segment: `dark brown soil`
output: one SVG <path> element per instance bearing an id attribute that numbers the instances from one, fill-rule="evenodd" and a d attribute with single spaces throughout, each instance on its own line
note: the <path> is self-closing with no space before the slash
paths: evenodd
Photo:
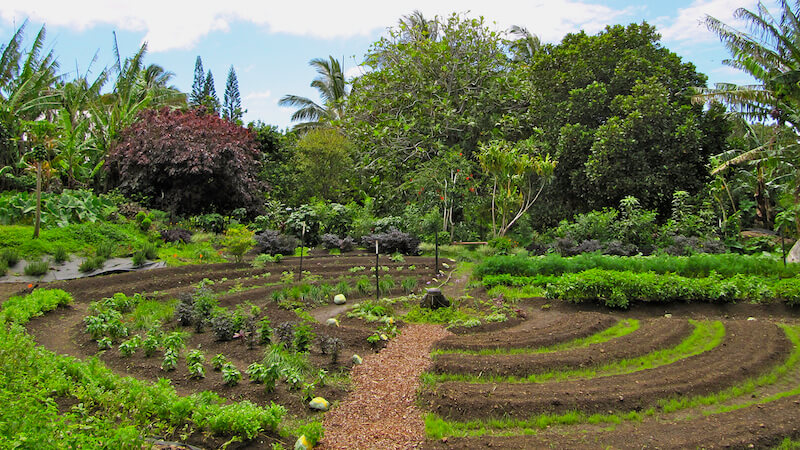
<path id="1" fill-rule="evenodd" d="M 479 383 L 445 382 L 423 393 L 424 402 L 437 414 L 450 419 L 464 420 L 501 416 L 522 417 L 546 413 L 562 413 L 572 410 L 579 410 L 587 413 L 638 410 L 653 406 L 661 399 L 685 395 L 701 395 L 721 390 L 760 373 L 784 360 L 791 350 L 791 344 L 781 329 L 773 324 L 756 321 L 731 321 L 726 324 L 726 336 L 722 344 L 711 350 L 664 366 L 617 376 L 541 384 L 515 383 Z"/>
<path id="2" fill-rule="evenodd" d="M 607 314 L 588 312 L 568 315 L 548 314 L 550 322 L 528 319 L 517 325 L 503 330 L 461 335 L 450 336 L 440 341 L 434 346 L 438 349 L 455 349 L 474 350 L 508 348 L 535 348 L 548 346 L 592 335 L 615 324 L 617 319 Z"/>
<path id="3" fill-rule="evenodd" d="M 622 424 L 611 431 L 602 431 L 567 433 L 545 430 L 537 435 L 507 437 L 451 438 L 441 441 L 428 441 L 424 448 L 484 449 L 557 448 L 585 449 L 610 448 L 614 449 L 635 448 L 685 449 L 692 448 L 771 448 L 787 437 L 800 438 L 800 422 L 796 419 L 800 413 L 800 396 L 792 396 L 764 404 L 751 406 L 733 411 L 687 420 L 665 422 L 655 421 Z"/>
<path id="4" fill-rule="evenodd" d="M 450 373 L 480 375 L 524 376 L 555 370 L 563 370 L 593 367 L 617 360 L 641 356 L 656 350 L 673 347 L 691 334 L 693 328 L 686 320 L 666 318 L 644 320 L 637 330 L 625 336 L 607 342 L 570 350 L 549 353 L 529 354 L 494 355 L 444 354 L 436 355 L 431 371 L 437 373 Z"/>
<path id="5" fill-rule="evenodd" d="M 160 368 L 163 356 L 161 352 L 146 358 L 141 349 L 129 357 L 122 357 L 116 345 L 107 351 L 98 351 L 96 344 L 85 331 L 84 319 L 90 302 L 121 292 L 128 294 L 143 292 L 156 293 L 155 298 L 171 298 L 180 293 L 192 291 L 198 282 L 206 278 L 215 281 L 210 287 L 220 293 L 219 305 L 232 307 L 249 301 L 261 308 L 263 314 L 270 318 L 273 328 L 284 322 L 296 322 L 300 320 L 294 311 L 281 308 L 269 298 L 269 291 L 292 285 L 282 284 L 230 293 L 224 293 L 233 286 L 256 286 L 280 281 L 282 271 L 299 271 L 299 258 L 287 258 L 279 264 L 271 264 L 262 269 L 254 269 L 246 264 L 216 264 L 176 267 L 49 283 L 47 287 L 64 289 L 73 294 L 76 303 L 31 320 L 27 329 L 37 342 L 54 351 L 82 358 L 97 357 L 117 373 L 151 381 L 166 377 L 181 395 L 209 390 L 231 400 L 248 400 L 264 405 L 274 402 L 286 407 L 291 415 L 303 417 L 322 414 L 310 411 L 301 389 L 290 389 L 286 383 L 280 381 L 273 392 L 266 392 L 263 385 L 251 383 L 245 373 L 247 366 L 264 358 L 265 346 L 249 348 L 239 339 L 226 342 L 217 341 L 211 329 L 197 335 L 192 328 L 182 328 L 172 320 L 162 325 L 163 331 L 179 330 L 191 332 L 186 344 L 187 349 L 199 348 L 206 355 L 206 378 L 190 379 L 184 357 L 179 358 L 177 370 L 165 371 Z M 322 355 L 318 339 L 313 342 L 308 358 L 315 371 L 323 368 L 331 374 L 350 371 L 353 353 L 366 356 L 375 350 L 365 339 L 375 331 L 375 325 L 340 316 L 341 327 L 313 324 L 317 338 L 324 336 L 339 338 L 345 346 L 334 363 L 330 355 Z M 344 256 L 303 258 L 303 270 L 322 277 L 318 282 L 335 283 L 334 279 L 375 275 L 364 269 L 355 274 L 348 270 L 353 267 L 374 265 L 374 258 L 355 253 Z M 407 257 L 404 263 L 394 263 L 382 254 L 380 265 L 390 267 L 389 273 L 397 280 L 416 275 L 422 285 L 434 275 L 432 258 Z M 235 386 L 226 386 L 220 373 L 212 370 L 210 359 L 220 352 L 242 372 L 243 380 Z M 343 400 L 350 385 L 329 383 L 315 388 L 313 395 L 323 397 L 332 402 Z M 254 448 L 269 447 L 275 438 L 264 435 L 247 444 Z M 203 444 L 204 436 L 193 436 L 190 441 Z M 213 439 L 203 445 L 216 446 L 223 444 Z M 352 294 L 348 296 L 349 304 L 359 295 Z M 408 265 L 417 265 L 411 271 Z"/>

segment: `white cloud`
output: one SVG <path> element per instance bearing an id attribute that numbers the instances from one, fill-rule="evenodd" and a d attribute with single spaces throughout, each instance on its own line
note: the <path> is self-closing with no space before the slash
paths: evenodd
<path id="1" fill-rule="evenodd" d="M 367 68 L 365 66 L 357 65 L 346 70 L 345 73 L 345 77 L 347 80 L 366 74 L 366 72 Z"/>
<path id="2" fill-rule="evenodd" d="M 270 90 L 266 90 L 259 92 L 252 92 L 245 95 L 244 98 L 245 101 L 262 101 L 271 98 L 272 94 Z"/>
<path id="3" fill-rule="evenodd" d="M 437 2 L 388 2 L 377 4 L 373 1 L 360 0 L 292 2 L 269 2 L 262 0 L 232 0 L 221 2 L 98 0 L 81 0 L 70 2 L 58 0 L 4 0 L 0 10 L 0 17 L 9 22 L 13 20 L 19 22 L 26 17 L 55 26 L 84 30 L 100 24 L 110 25 L 123 30 L 144 32 L 151 52 L 191 48 L 199 39 L 214 31 L 227 31 L 243 21 L 266 27 L 271 33 L 282 33 L 327 39 L 368 35 L 396 24 L 400 17 L 418 8 L 427 17 L 439 16 L 445 17 L 454 12 L 470 12 L 471 16 L 482 15 L 491 21 L 496 21 L 499 28 L 506 28 L 513 24 L 523 25 L 546 41 L 559 41 L 564 34 L 582 29 L 590 33 L 596 32 L 632 10 L 620 11 L 603 5 L 600 0 L 587 1 L 573 0 L 537 0 L 525 2 L 506 0 L 487 2 L 480 0 L 445 0 Z"/>
<path id="4" fill-rule="evenodd" d="M 692 41 L 692 42 L 717 40 L 716 35 L 708 30 L 703 22 L 708 15 L 736 28 L 745 31 L 745 24 L 734 17 L 734 12 L 741 7 L 752 11 L 756 9 L 756 1 L 750 0 L 694 0 L 690 6 L 678 10 L 678 14 L 671 23 L 659 28 L 664 40 L 669 41 Z M 770 1 L 765 1 L 769 10 L 775 11 L 774 6 L 770 5 Z"/>

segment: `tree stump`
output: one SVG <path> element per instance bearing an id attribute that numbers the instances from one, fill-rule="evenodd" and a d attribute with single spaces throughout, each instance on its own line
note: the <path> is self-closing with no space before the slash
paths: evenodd
<path id="1" fill-rule="evenodd" d="M 427 291 L 421 301 L 420 306 L 424 308 L 435 309 L 433 310 L 443 307 L 450 307 L 450 302 L 442 293 L 440 289 L 436 288 L 431 288 L 426 290 Z"/>

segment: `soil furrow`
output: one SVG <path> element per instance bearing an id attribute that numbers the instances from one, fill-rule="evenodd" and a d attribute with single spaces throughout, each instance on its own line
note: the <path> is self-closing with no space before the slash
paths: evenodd
<path id="1" fill-rule="evenodd" d="M 586 347 L 550 353 L 527 354 L 493 355 L 444 354 L 435 355 L 431 371 L 437 373 L 449 373 L 479 375 L 524 376 L 556 370 L 578 369 L 597 366 L 614 361 L 641 356 L 657 350 L 675 346 L 691 334 L 693 327 L 686 320 L 666 318 L 643 321 L 639 329 L 625 336 L 602 343 L 590 345 Z"/>
<path id="2" fill-rule="evenodd" d="M 800 396 L 791 396 L 776 401 L 692 419 L 665 423 L 660 421 L 650 420 L 639 423 L 627 423 L 617 426 L 613 431 L 565 434 L 561 431 L 553 432 L 544 431 L 538 435 L 516 436 L 511 437 L 489 436 L 470 438 L 449 438 L 442 441 L 428 442 L 425 447 L 431 449 L 451 448 L 466 449 L 491 448 L 496 449 L 547 448 L 553 446 L 576 449 L 617 448 L 650 448 L 673 449 L 696 448 L 771 448 L 787 437 L 797 439 L 800 435 L 800 423 L 796 419 L 800 411 Z"/>
<path id="3" fill-rule="evenodd" d="M 547 326 L 539 327 L 535 321 L 527 320 L 516 326 L 504 330 L 464 335 L 453 335 L 438 342 L 434 347 L 440 349 L 455 349 L 474 350 L 508 348 L 535 348 L 548 346 L 592 335 L 613 325 L 617 322 L 616 318 L 606 314 L 587 312 L 565 316 Z"/>
<path id="4" fill-rule="evenodd" d="M 721 390 L 760 373 L 784 360 L 791 350 L 791 343 L 777 325 L 755 321 L 733 321 L 726 323 L 726 336 L 722 344 L 707 352 L 680 360 L 672 364 L 622 375 L 542 384 L 514 383 L 480 383 L 446 382 L 424 392 L 423 396 L 430 409 L 443 417 L 462 420 L 503 416 L 522 417 L 545 413 L 562 413 L 572 410 L 579 410 L 586 413 L 639 410 L 655 405 L 657 400 L 674 396 L 707 394 Z"/>

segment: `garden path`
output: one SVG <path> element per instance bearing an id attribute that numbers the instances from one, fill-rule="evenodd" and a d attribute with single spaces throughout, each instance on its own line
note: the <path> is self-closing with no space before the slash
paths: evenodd
<path id="1" fill-rule="evenodd" d="M 352 370 L 353 389 L 349 396 L 335 408 L 326 414 L 324 420 L 325 436 L 319 448 L 326 449 L 406 449 L 419 447 L 425 440 L 425 427 L 421 412 L 415 403 L 420 374 L 428 367 L 431 361 L 430 354 L 432 344 L 450 334 L 443 326 L 428 324 L 407 324 L 399 336 L 388 343 L 387 347 L 379 353 L 366 356 L 363 363 Z"/>

